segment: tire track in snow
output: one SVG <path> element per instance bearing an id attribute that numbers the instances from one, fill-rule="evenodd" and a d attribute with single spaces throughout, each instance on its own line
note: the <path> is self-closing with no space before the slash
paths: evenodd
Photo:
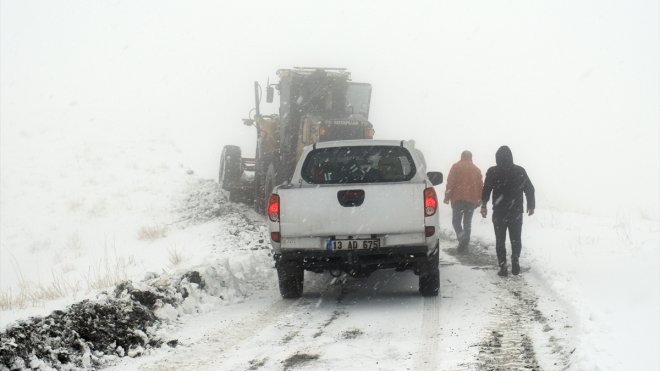
<path id="1" fill-rule="evenodd" d="M 483 339 L 479 344 L 479 353 L 474 363 L 470 365 L 481 369 L 498 370 L 525 369 L 540 370 L 540 365 L 537 359 L 531 334 L 534 321 L 544 321 L 545 319 L 536 306 L 537 299 L 535 295 L 520 277 L 502 279 L 494 283 L 500 292 L 497 302 L 491 309 L 489 313 L 493 320 L 490 326 L 486 329 L 486 333 Z"/>
<path id="2" fill-rule="evenodd" d="M 553 326 L 563 326 L 563 328 L 570 328 L 565 319 L 555 318 L 551 320 L 542 313 L 538 307 L 539 297 L 535 288 L 531 286 L 520 276 L 501 279 L 496 278 L 494 283 L 502 293 L 495 307 L 490 310 L 493 315 L 493 321 L 483 341 L 479 344 L 480 350 L 476 363 L 480 367 L 496 370 L 517 369 L 529 369 L 540 370 L 543 366 L 561 370 L 570 368 L 570 357 L 572 353 L 565 337 L 566 333 L 552 335 Z"/>
<path id="3" fill-rule="evenodd" d="M 438 370 L 437 356 L 439 348 L 439 338 L 440 310 L 439 305 L 440 301 L 439 297 L 425 297 L 423 302 L 422 315 L 422 330 L 419 349 L 414 364 L 414 370 Z"/>
<path id="4" fill-rule="evenodd" d="M 304 293 L 302 298 L 290 302 L 296 302 L 285 313 L 277 318 L 271 319 L 271 323 L 252 340 L 248 339 L 241 345 L 242 356 L 227 360 L 219 364 L 217 368 L 231 370 L 245 367 L 250 370 L 267 369 L 295 368 L 298 363 L 312 362 L 323 355 L 320 344 L 319 337 L 324 334 L 326 328 L 340 318 L 348 315 L 341 302 L 346 293 L 338 279 L 334 278 L 329 280 L 324 276 L 309 280 L 308 292 Z M 319 315 L 319 310 L 324 313 L 323 317 Z"/>
<path id="5" fill-rule="evenodd" d="M 264 369 L 276 369 L 281 364 L 288 364 L 289 359 L 308 357 L 306 367 L 313 369 L 326 369 L 332 365 L 338 369 L 355 369 L 356 364 L 383 365 L 410 360 L 411 365 L 414 361 L 415 345 L 409 350 L 400 350 L 393 353 L 385 352 L 384 357 L 371 355 L 364 357 L 364 339 L 376 334 L 383 334 L 379 327 L 387 328 L 387 322 L 383 323 L 378 311 L 368 315 L 364 310 L 372 308 L 372 297 L 376 304 L 381 298 L 388 302 L 392 301 L 388 288 L 390 281 L 399 279 L 399 274 L 380 274 L 366 279 L 354 279 L 345 275 L 328 281 L 321 279 L 315 281 L 316 289 L 312 288 L 306 303 L 298 308 L 297 323 L 307 327 L 298 332 L 297 336 L 288 343 L 289 348 L 279 352 L 270 347 L 268 354 L 279 354 L 265 363 Z M 367 342 L 369 347 L 378 344 L 387 347 L 389 342 L 375 339 Z M 420 306 L 414 306 L 416 315 L 421 316 L 422 312 Z M 355 348 L 350 344 L 363 344 Z M 382 288 L 386 288 L 386 293 L 382 294 Z M 415 294 L 415 301 L 419 302 Z M 282 356 L 289 357 L 282 360 Z M 260 355 L 253 360 L 258 360 Z"/>
<path id="6" fill-rule="evenodd" d="M 272 324 L 275 319 L 284 315 L 298 301 L 279 300 L 253 317 L 245 318 L 224 326 L 218 327 L 205 334 L 204 339 L 187 348 L 178 348 L 177 351 L 160 359 L 156 363 L 142 366 L 143 370 L 177 370 L 187 369 L 191 370 L 212 368 L 221 364 L 224 353 L 233 350 L 242 342 L 259 334 L 262 329 Z"/>
<path id="7" fill-rule="evenodd" d="M 492 320 L 490 325 L 485 329 L 482 340 L 474 346 L 479 346 L 479 352 L 475 360 L 464 364 L 468 369 L 506 370 L 515 369 L 526 369 L 541 370 L 536 351 L 543 344 L 534 344 L 535 340 L 539 340 L 538 336 L 534 337 L 534 331 L 539 329 L 544 324 L 542 332 L 546 333 L 552 329 L 546 324 L 548 320 L 538 308 L 538 294 L 524 279 L 525 273 L 530 270 L 523 268 L 521 276 L 500 277 L 496 275 L 496 257 L 489 254 L 484 250 L 490 246 L 480 244 L 470 246 L 470 250 L 466 253 L 460 253 L 454 248 L 445 249 L 446 253 L 453 256 L 462 264 L 477 269 L 482 269 L 492 271 L 491 283 L 496 291 L 497 301 L 488 313 Z M 550 355 L 550 363 L 555 365 L 559 369 L 568 368 L 570 355 L 555 336 L 546 337 L 541 340 L 547 340 L 545 345 L 554 348 Z"/>

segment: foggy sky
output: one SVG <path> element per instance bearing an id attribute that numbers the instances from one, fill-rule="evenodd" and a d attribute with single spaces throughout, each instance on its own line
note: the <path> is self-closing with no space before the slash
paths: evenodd
<path id="1" fill-rule="evenodd" d="M 342 1 L 324 2 L 286 1 L 245 1 L 228 3 L 207 1 L 7 1 L 0 2 L 0 141 L 25 128 L 36 131 L 60 126 L 93 128 L 100 133 L 111 128 L 138 127 L 172 136 L 198 175 L 215 178 L 220 151 L 224 143 L 241 145 L 248 156 L 254 153 L 255 131 L 240 124 L 252 106 L 252 81 L 275 81 L 275 70 L 295 66 L 347 67 L 355 80 L 373 84 L 371 119 L 378 139 L 415 139 L 432 169 L 446 172 L 464 149 L 470 149 L 483 172 L 494 163 L 494 152 L 503 143 L 512 147 L 515 162 L 525 167 L 536 187 L 538 208 L 558 208 L 584 212 L 624 213 L 658 219 L 660 152 L 659 6 L 657 1 L 591 1 L 421 2 Z M 265 113 L 275 112 L 276 106 L 263 105 Z M 12 160 L 0 155 L 3 164 Z"/>

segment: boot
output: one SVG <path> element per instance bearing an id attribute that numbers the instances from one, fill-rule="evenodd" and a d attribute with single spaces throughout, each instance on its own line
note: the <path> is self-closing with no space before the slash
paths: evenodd
<path id="1" fill-rule="evenodd" d="M 502 277 L 504 277 L 508 276 L 508 272 L 507 265 L 506 263 L 502 263 L 498 266 L 500 266 L 500 268 L 497 274 Z"/>
<path id="2" fill-rule="evenodd" d="M 514 275 L 518 275 L 520 272 L 519 259 L 516 257 L 512 257 L 512 274 Z"/>

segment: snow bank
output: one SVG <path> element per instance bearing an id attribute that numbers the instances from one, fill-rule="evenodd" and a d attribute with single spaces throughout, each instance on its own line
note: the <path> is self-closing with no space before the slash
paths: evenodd
<path id="1" fill-rule="evenodd" d="M 124 281 L 112 289 L 73 304 L 65 310 L 57 310 L 44 317 L 37 316 L 24 321 L 13 321 L 32 313 L 39 313 L 56 308 L 64 308 L 64 303 L 74 301 L 73 296 L 57 301 L 49 301 L 43 307 L 1 312 L 4 330 L 0 335 L 0 367 L 25 367 L 69 369 L 98 367 L 125 356 L 136 357 L 164 343 L 175 347 L 178 339 L 167 339 L 167 326 L 182 317 L 208 311 L 218 306 L 239 302 L 254 293 L 264 289 L 264 282 L 275 282 L 269 248 L 265 241 L 266 229 L 259 216 L 243 205 L 229 203 L 216 182 L 189 178 L 182 187 L 182 193 L 162 208 L 168 218 L 168 236 L 161 239 L 168 241 L 182 241 L 180 252 L 183 262 L 166 264 L 162 261 L 171 253 L 166 249 L 145 253 L 142 267 L 152 267 L 163 273 L 148 273 L 143 280 L 135 279 L 140 272 L 132 274 L 133 280 Z M 158 241 L 140 241 L 136 238 L 133 246 L 145 247 Z M 78 272 L 84 270 L 84 266 L 76 268 Z"/>
<path id="2" fill-rule="evenodd" d="M 178 339 L 168 339 L 168 326 L 184 316 L 193 315 L 211 310 L 219 305 L 226 305 L 238 302 L 264 288 L 263 282 L 273 280 L 268 250 L 258 248 L 258 232 L 249 237 L 249 253 L 242 253 L 230 262 L 226 257 L 211 261 L 200 267 L 200 271 L 189 271 L 181 275 L 149 273 L 142 282 L 124 281 L 108 292 L 103 292 L 93 299 L 87 299 L 72 305 L 62 311 L 58 310 L 45 317 L 36 317 L 10 324 L 0 335 L 0 368 L 77 369 L 89 369 L 112 363 L 125 356 L 136 357 L 164 344 L 173 347 L 177 345 Z"/>
<path id="3" fill-rule="evenodd" d="M 140 355 L 147 348 L 161 345 L 163 341 L 156 336 L 154 327 L 159 322 L 154 311 L 166 305 L 172 308 L 181 306 L 192 292 L 203 288 L 204 283 L 198 272 L 191 272 L 172 283 L 162 279 L 133 285 L 129 280 L 117 286 L 113 293 L 103 293 L 93 300 L 84 300 L 69 307 L 63 311 L 56 311 L 45 317 L 36 317 L 10 326 L 0 335 L 0 367 L 23 369 L 28 365 L 31 369 L 37 362 L 40 369 L 56 368 L 61 369 L 88 368 L 100 366 L 117 357 Z"/>

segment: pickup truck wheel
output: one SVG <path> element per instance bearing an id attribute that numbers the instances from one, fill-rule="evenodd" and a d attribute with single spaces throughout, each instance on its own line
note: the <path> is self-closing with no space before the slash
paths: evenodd
<path id="1" fill-rule="evenodd" d="M 280 291 L 282 298 L 297 298 L 301 297 L 303 290 L 304 270 L 296 263 L 282 263 L 277 269 Z"/>
<path id="2" fill-rule="evenodd" d="M 242 164 L 241 151 L 240 147 L 232 145 L 225 145 L 223 148 L 219 166 L 219 177 L 218 179 L 220 184 L 223 189 L 228 190 L 240 186 L 240 182 L 242 171 Z"/>
<path id="3" fill-rule="evenodd" d="M 421 267 L 419 277 L 419 290 L 422 296 L 428 297 L 429 296 L 437 296 L 439 293 L 440 284 L 439 269 L 439 255 L 436 251 L 436 254 L 432 255 L 426 263 Z"/>

